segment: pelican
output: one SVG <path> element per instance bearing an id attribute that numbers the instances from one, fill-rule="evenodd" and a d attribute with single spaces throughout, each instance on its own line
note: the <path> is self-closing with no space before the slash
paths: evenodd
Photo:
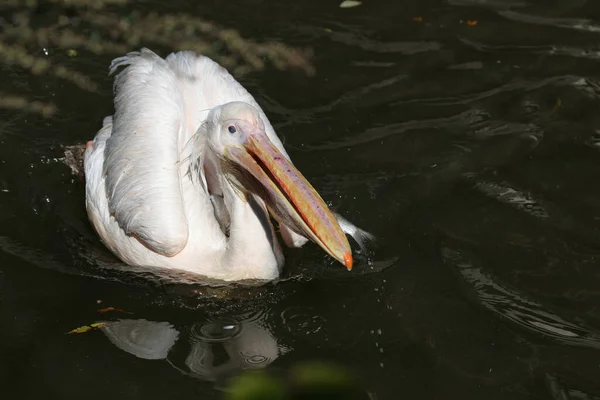
<path id="1" fill-rule="evenodd" d="M 83 162 L 86 190 L 86 209 L 92 225 L 107 248 L 125 263 L 134 266 L 178 269 L 212 279 L 228 281 L 277 279 L 284 264 L 284 257 L 271 218 L 277 222 L 282 239 L 288 247 L 301 247 L 310 239 L 350 271 L 354 262 L 346 232 L 360 243 L 369 235 L 330 210 L 316 191 L 293 164 L 264 112 L 250 93 L 222 67 L 208 57 L 185 51 L 171 54 L 164 59 L 145 48 L 114 59 L 110 66 L 110 75 L 123 66 L 114 81 L 114 115 L 105 118 L 102 127 L 92 141 L 87 142 Z"/>

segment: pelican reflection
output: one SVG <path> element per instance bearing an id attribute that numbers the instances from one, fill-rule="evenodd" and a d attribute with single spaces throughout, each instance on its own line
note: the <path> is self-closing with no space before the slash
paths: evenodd
<path id="1" fill-rule="evenodd" d="M 288 350 L 281 346 L 268 328 L 260 313 L 248 313 L 233 317 L 209 319 L 178 329 L 171 323 L 163 321 L 151 321 L 144 319 L 124 319 L 110 323 L 101 329 L 107 338 L 118 348 L 139 358 L 150 360 L 165 360 L 182 373 L 204 380 L 213 381 L 230 376 L 243 370 L 264 368 Z"/>

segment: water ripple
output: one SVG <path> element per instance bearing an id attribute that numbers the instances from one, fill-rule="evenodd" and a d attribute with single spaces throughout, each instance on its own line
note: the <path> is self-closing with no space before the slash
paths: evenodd
<path id="1" fill-rule="evenodd" d="M 498 94 L 516 91 L 524 91 L 531 92 L 546 86 L 575 86 L 579 85 L 583 77 L 574 75 L 565 75 L 561 76 L 554 76 L 537 80 L 517 79 L 485 91 L 459 96 L 453 96 L 434 98 L 428 98 L 412 100 L 403 100 L 390 104 L 393 106 L 397 106 L 409 103 L 422 103 L 439 106 L 444 105 L 465 105 L 477 101 L 492 97 Z M 477 46 L 482 48 L 490 47 L 466 40 L 461 40 L 466 44 Z"/>
<path id="2" fill-rule="evenodd" d="M 370 84 L 344 93 L 330 102 L 319 106 L 303 109 L 294 110 L 287 108 L 274 99 L 263 92 L 260 95 L 262 101 L 269 112 L 278 114 L 286 118 L 285 122 L 276 125 L 279 128 L 290 125 L 296 125 L 303 123 L 311 122 L 314 116 L 317 114 L 328 112 L 335 109 L 343 104 L 350 104 L 359 99 L 363 100 L 362 106 L 364 106 L 364 96 L 370 95 L 379 90 L 387 89 L 396 84 L 408 78 L 407 74 L 399 74 Z"/>
<path id="3" fill-rule="evenodd" d="M 478 6 L 482 6 L 494 9 L 508 9 L 518 7 L 527 7 L 530 3 L 526 1 L 516 0 L 447 0 L 447 4 L 454 6 L 465 6 L 469 7 Z"/>
<path id="4" fill-rule="evenodd" d="M 488 196 L 497 200 L 502 203 L 507 204 L 538 218 L 544 219 L 549 217 L 549 214 L 543 206 L 529 194 L 517 190 L 505 183 L 483 182 L 477 182 L 474 186 Z"/>
<path id="5" fill-rule="evenodd" d="M 412 55 L 425 52 L 439 51 L 442 47 L 442 44 L 435 41 L 409 41 L 387 42 L 368 38 L 362 33 L 353 32 L 349 31 L 325 29 L 317 26 L 303 26 L 295 28 L 297 32 L 310 34 L 315 39 L 321 37 L 328 37 L 333 41 L 374 53 L 394 53 L 404 55 Z M 346 26 L 342 29 L 349 29 Z M 363 28 L 360 32 L 364 32 Z"/>
<path id="6" fill-rule="evenodd" d="M 390 124 L 381 127 L 371 128 L 358 135 L 340 140 L 322 144 L 312 145 L 306 145 L 299 150 L 305 151 L 324 150 L 328 150 L 352 147 L 383 139 L 393 135 L 398 135 L 413 130 L 420 130 L 428 128 L 435 128 L 439 126 L 455 126 L 463 124 L 465 120 L 471 119 L 478 112 L 474 110 L 467 110 L 467 111 L 448 117 L 409 121 L 398 123 Z"/>
<path id="7" fill-rule="evenodd" d="M 319 144 L 308 144 L 296 150 L 303 151 L 342 149 L 362 145 L 387 138 L 391 136 L 400 135 L 410 131 L 418 131 L 428 129 L 438 129 L 442 126 L 445 131 L 456 131 L 464 135 L 464 131 L 471 132 L 471 136 L 480 139 L 484 139 L 494 136 L 518 133 L 540 139 L 543 133 L 542 128 L 534 124 L 522 124 L 496 120 L 492 120 L 490 114 L 480 109 L 470 109 L 448 117 L 408 121 L 390 124 L 381 127 L 371 128 L 354 136 L 335 141 Z"/>
<path id="8" fill-rule="evenodd" d="M 552 46 L 552 48 L 545 52 L 550 55 L 567 56 L 595 60 L 600 60 L 600 50 L 596 49 L 592 49 L 576 47 L 562 46 Z"/>
<path id="9" fill-rule="evenodd" d="M 490 275 L 484 272 L 483 268 L 476 266 L 474 261 L 460 251 L 452 248 L 444 247 L 441 252 L 445 261 L 456 269 L 475 293 L 478 303 L 487 309 L 530 331 L 549 337 L 565 344 L 600 349 L 600 334 L 580 324 L 568 321 L 553 313 L 541 304 L 527 298 L 522 294 L 499 283 Z"/>
<path id="10" fill-rule="evenodd" d="M 367 51 L 379 53 L 395 53 L 403 55 L 412 55 L 425 52 L 439 51 L 443 46 L 437 42 L 427 42 L 423 41 L 415 42 L 382 42 L 366 38 L 361 35 L 348 32 L 331 32 L 331 40 L 337 42 L 356 47 Z"/>
<path id="11" fill-rule="evenodd" d="M 560 28 L 564 28 L 596 33 L 600 33 L 600 25 L 592 20 L 587 19 L 567 18 L 557 18 L 545 17 L 521 13 L 509 10 L 498 11 L 499 15 L 514 21 L 532 24 L 551 26 Z"/>

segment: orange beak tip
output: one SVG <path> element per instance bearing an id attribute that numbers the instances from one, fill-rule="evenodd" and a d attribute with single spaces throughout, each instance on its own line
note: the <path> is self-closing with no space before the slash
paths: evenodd
<path id="1" fill-rule="evenodd" d="M 348 252 L 344 254 L 344 264 L 346 267 L 348 271 L 350 271 L 352 270 L 353 262 L 352 254 L 349 252 Z"/>

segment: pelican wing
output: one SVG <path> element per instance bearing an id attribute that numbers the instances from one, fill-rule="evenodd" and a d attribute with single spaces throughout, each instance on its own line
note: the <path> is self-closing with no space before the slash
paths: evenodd
<path id="1" fill-rule="evenodd" d="M 129 235 L 134 236 L 155 252 L 172 257 L 184 248 L 188 239 L 188 226 L 184 208 L 179 167 L 182 142 L 186 139 L 185 110 L 181 93 L 176 76 L 165 61 L 149 50 L 145 49 L 114 60 L 111 66 L 111 74 L 120 66 L 129 66 L 118 74 L 115 80 L 115 109 L 113 131 L 106 144 L 104 170 L 110 212 L 114 215 L 120 227 Z"/>
<path id="2" fill-rule="evenodd" d="M 189 233 L 182 191 L 181 159 L 183 147 L 193 135 L 210 108 L 231 101 L 244 101 L 256 107 L 259 111 L 269 137 L 273 144 L 289 159 L 288 155 L 266 116 L 254 98 L 223 67 L 206 57 L 187 52 L 172 54 L 163 59 L 146 48 L 113 60 L 111 74 L 119 67 L 126 66 L 115 78 L 115 110 L 112 133 L 106 144 L 104 170 L 110 212 L 126 234 L 135 237 L 152 250 L 166 256 L 173 256 L 183 249 L 187 243 Z M 282 237 L 288 246 L 300 247 L 308 240 L 281 223 Z M 198 165 L 197 154 L 192 154 Z"/>

